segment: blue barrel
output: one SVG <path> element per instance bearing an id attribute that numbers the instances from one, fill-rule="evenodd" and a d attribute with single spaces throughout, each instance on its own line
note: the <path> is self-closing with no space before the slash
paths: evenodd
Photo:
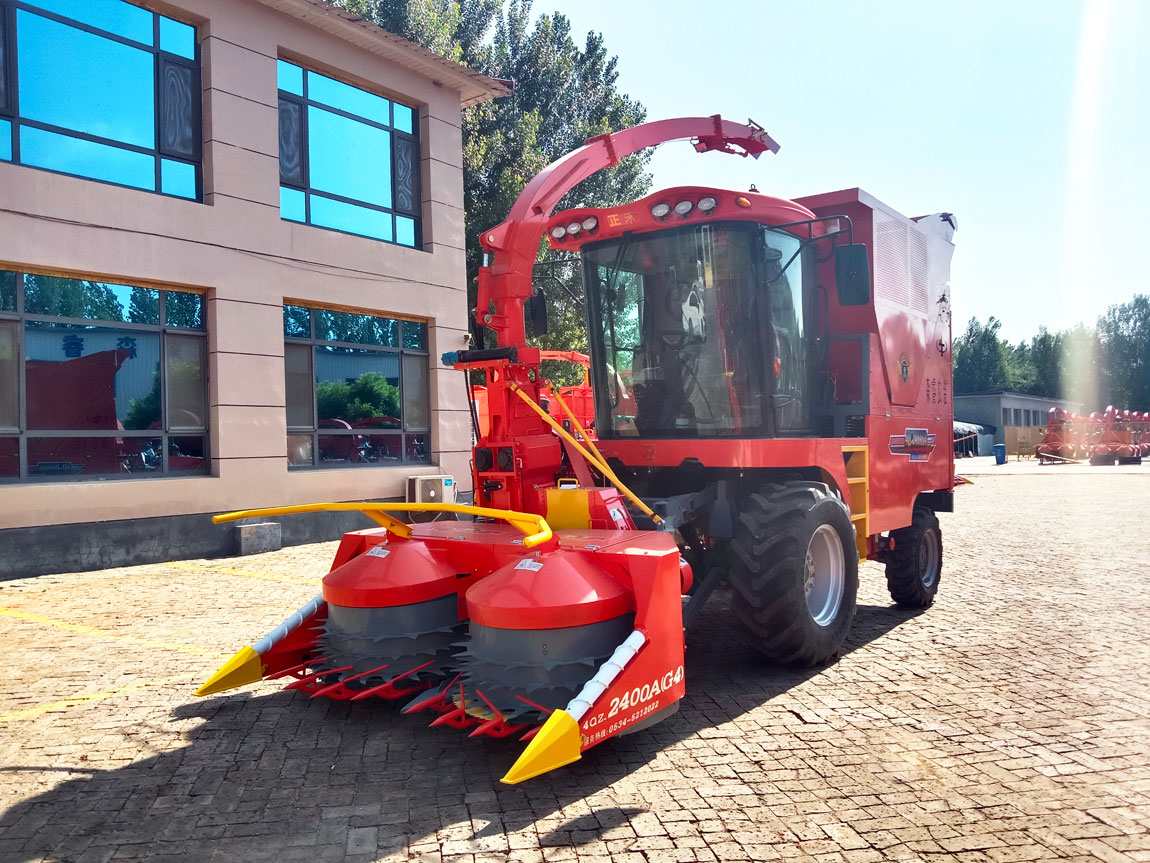
<path id="1" fill-rule="evenodd" d="M 1006 448 L 1005 444 L 996 444 L 993 446 L 995 461 L 996 465 L 1004 465 L 1007 461 Z"/>

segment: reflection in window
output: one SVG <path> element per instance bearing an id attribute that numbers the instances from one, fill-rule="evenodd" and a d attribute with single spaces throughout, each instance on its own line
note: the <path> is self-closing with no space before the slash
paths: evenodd
<path id="1" fill-rule="evenodd" d="M 278 63 L 279 89 L 279 140 L 282 218 L 414 247 L 418 247 L 422 201 L 419 182 L 420 160 L 414 109 L 280 59 Z"/>
<path id="2" fill-rule="evenodd" d="M 14 311 L 16 307 L 15 304 L 15 274 L 11 272 L 0 271 L 0 311 Z"/>
<path id="3" fill-rule="evenodd" d="M 19 428 L 19 356 L 18 351 L 19 337 L 19 322 L 12 320 L 0 320 L 0 429 L 10 430 Z"/>
<path id="4" fill-rule="evenodd" d="M 6 7 L 0 5 L 0 115 L 0 158 L 29 166 L 194 200 L 200 196 L 200 87 L 195 28 L 123 0 L 20 0 L 12 14 L 3 14 Z"/>
<path id="5" fill-rule="evenodd" d="M 15 317 L 0 321 L 0 434 L 12 433 L 17 443 L 24 437 L 26 454 L 22 461 L 17 448 L 14 468 L 0 451 L 0 477 L 29 481 L 51 478 L 133 477 L 206 472 L 207 378 L 202 296 L 184 292 L 32 274 L 0 273 L 0 284 L 12 284 L 15 295 Z"/>
<path id="6" fill-rule="evenodd" d="M 284 307 L 286 408 L 288 431 L 288 462 L 291 467 L 361 466 L 429 462 L 430 454 L 427 333 L 426 324 L 371 315 L 329 311 L 289 305 Z"/>

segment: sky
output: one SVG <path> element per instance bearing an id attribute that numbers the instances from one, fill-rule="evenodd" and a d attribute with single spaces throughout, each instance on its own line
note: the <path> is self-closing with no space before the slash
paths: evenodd
<path id="1" fill-rule="evenodd" d="M 729 0 L 534 0 L 537 15 L 554 10 L 568 17 L 579 44 L 591 29 L 603 34 L 608 53 L 618 55 L 619 89 L 645 105 L 649 119 L 719 113 L 732 120 L 755 119 L 782 145 L 779 153 L 753 160 L 714 153 L 698 155 L 684 142 L 661 146 L 650 163 L 657 188 L 689 183 L 743 189 L 754 183 L 760 191 L 789 198 L 858 186 L 909 217 L 944 211 L 957 215 L 951 296 L 956 336 L 970 317 L 1001 319 L 1003 338 L 1029 341 L 1041 324 L 1054 331 L 1093 320 L 1110 306 L 1150 291 L 1150 276 L 1125 258 L 1150 244 L 1150 158 L 1150 2 L 1146 0 L 820 0 L 816 2 Z"/>

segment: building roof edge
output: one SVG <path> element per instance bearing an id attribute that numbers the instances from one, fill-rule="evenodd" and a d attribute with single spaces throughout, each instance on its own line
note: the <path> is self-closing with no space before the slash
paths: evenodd
<path id="1" fill-rule="evenodd" d="M 461 107 L 467 107 L 509 94 L 510 90 L 504 83 L 437 54 L 386 30 L 360 16 L 320 0 L 256 0 L 261 4 L 296 18 L 361 48 L 428 77 L 436 83 L 459 92 Z"/>

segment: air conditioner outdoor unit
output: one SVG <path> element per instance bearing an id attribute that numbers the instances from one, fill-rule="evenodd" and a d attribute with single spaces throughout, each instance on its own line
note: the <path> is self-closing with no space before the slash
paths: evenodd
<path id="1" fill-rule="evenodd" d="M 455 503 L 456 499 L 454 478 L 450 475 L 422 475 L 420 476 L 408 476 L 407 481 L 407 503 Z"/>

